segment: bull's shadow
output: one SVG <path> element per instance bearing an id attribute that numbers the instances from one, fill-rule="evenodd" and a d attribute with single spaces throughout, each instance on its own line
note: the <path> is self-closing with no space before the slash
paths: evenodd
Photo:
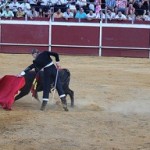
<path id="1" fill-rule="evenodd" d="M 58 74 L 59 74 L 62 86 L 63 89 L 66 96 L 69 95 L 71 102 L 71 107 L 75 106 L 74 105 L 74 91 L 72 91 L 69 87 L 70 79 L 71 75 L 69 70 L 67 69 L 60 69 Z M 27 75 L 24 76 L 25 80 L 25 84 L 23 88 L 21 89 L 19 94 L 15 97 L 15 101 L 20 99 L 26 95 L 30 92 L 33 86 L 34 79 L 37 77 L 37 75 L 35 71 L 31 71 L 25 74 Z M 44 91 L 43 90 L 43 71 L 41 71 L 38 73 L 38 77 L 35 90 L 34 88 L 34 93 L 33 95 L 35 99 L 39 100 L 38 92 Z M 51 84 L 51 88 L 50 92 L 54 87 L 54 83 L 50 83 Z"/>

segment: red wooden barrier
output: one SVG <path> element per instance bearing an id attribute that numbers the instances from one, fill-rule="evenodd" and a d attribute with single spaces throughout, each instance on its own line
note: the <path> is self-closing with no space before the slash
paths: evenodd
<path id="1" fill-rule="evenodd" d="M 0 21 L 0 52 L 11 53 L 29 53 L 33 47 L 42 50 L 46 50 L 50 49 L 50 50 L 59 52 L 61 54 L 77 55 L 110 56 L 136 57 L 149 58 L 150 42 L 150 28 L 148 28 L 148 25 L 143 25 L 121 24 L 117 24 L 118 22 L 114 24 L 105 23 L 101 23 L 97 20 L 93 21 L 93 23 L 85 20 L 82 20 L 80 23 L 76 22 L 57 22 L 59 21 L 53 22 L 45 21 L 41 22 L 37 21 L 17 21 L 19 22 L 11 21 Z"/>
<path id="2" fill-rule="evenodd" d="M 38 48 L 42 50 L 48 50 L 49 34 L 49 26 L 41 25 L 35 25 L 13 24 L 2 24 L 1 27 L 1 43 L 4 43 L 1 46 L 0 52 L 18 53 L 29 53 L 34 46 L 31 45 L 35 45 Z M 40 46 L 37 46 L 38 45 Z M 42 46 L 43 45 L 45 46 Z"/>

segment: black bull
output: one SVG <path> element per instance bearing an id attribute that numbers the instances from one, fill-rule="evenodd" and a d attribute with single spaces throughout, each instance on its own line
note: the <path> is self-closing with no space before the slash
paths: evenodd
<path id="1" fill-rule="evenodd" d="M 58 72 L 62 85 L 63 89 L 67 97 L 67 95 L 69 95 L 71 100 L 71 107 L 75 106 L 74 105 L 74 91 L 73 91 L 69 88 L 70 78 L 70 71 L 67 69 L 63 69 L 59 70 L 59 74 Z M 20 88 L 20 93 L 15 97 L 15 101 L 19 99 L 28 94 L 29 94 L 30 91 L 34 80 L 36 76 L 36 75 L 35 71 L 31 71 L 27 73 L 26 72 L 25 79 L 25 84 L 23 88 L 21 90 Z M 38 92 L 43 91 L 43 73 L 44 72 L 40 71 L 39 76 L 38 83 L 37 81 L 37 86 L 35 91 L 35 95 L 34 97 L 38 100 L 39 100 L 38 96 Z M 54 83 L 51 84 L 51 89 L 54 88 Z"/>

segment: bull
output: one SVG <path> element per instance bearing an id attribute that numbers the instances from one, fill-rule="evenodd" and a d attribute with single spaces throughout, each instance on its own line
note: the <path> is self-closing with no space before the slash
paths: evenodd
<path id="1" fill-rule="evenodd" d="M 60 69 L 58 74 L 59 74 L 63 89 L 66 96 L 69 95 L 71 102 L 71 107 L 75 106 L 74 105 L 74 91 L 69 88 L 70 78 L 71 74 L 70 76 L 70 71 L 67 69 Z M 35 71 L 30 71 L 24 76 L 25 80 L 25 85 L 20 89 L 20 93 L 15 97 L 15 101 L 18 100 L 26 95 L 30 92 L 33 85 L 33 82 L 37 75 Z M 44 91 L 43 90 L 43 71 L 40 71 L 38 74 L 38 78 L 36 87 L 34 91 L 34 95 L 33 95 L 35 99 L 39 101 L 38 92 Z M 53 82 L 49 84 L 51 84 L 51 89 L 55 88 L 54 87 L 54 83 Z"/>

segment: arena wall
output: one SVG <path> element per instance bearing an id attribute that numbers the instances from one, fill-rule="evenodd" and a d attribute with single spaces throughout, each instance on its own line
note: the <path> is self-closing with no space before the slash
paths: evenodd
<path id="1" fill-rule="evenodd" d="M 33 47 L 42 50 L 48 50 L 58 52 L 61 54 L 70 55 L 80 55 L 103 56 L 131 57 L 149 58 L 150 44 L 150 24 L 135 24 L 112 22 L 114 23 L 104 23 L 96 21 L 94 22 L 75 22 L 53 21 L 55 22 L 47 21 L 39 21 L 9 20 L 0 20 L 0 53 L 29 53 Z"/>

